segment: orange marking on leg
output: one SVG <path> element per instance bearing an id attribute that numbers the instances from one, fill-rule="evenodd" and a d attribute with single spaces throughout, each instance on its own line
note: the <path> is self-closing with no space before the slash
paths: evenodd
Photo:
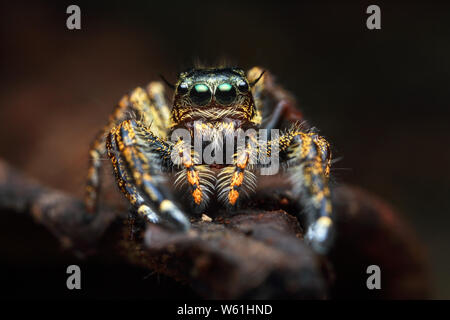
<path id="1" fill-rule="evenodd" d="M 230 205 L 234 205 L 239 197 L 239 192 L 233 188 L 235 187 L 239 187 L 242 185 L 244 178 L 244 173 L 242 172 L 234 172 L 230 185 L 230 191 L 228 197 Z"/>
<path id="2" fill-rule="evenodd" d="M 185 149 L 184 151 L 180 152 L 180 156 L 182 156 L 182 162 L 187 171 L 187 178 L 188 182 L 194 189 L 192 192 L 193 199 L 196 204 L 200 204 L 201 203 L 203 198 L 202 194 L 202 190 L 200 184 L 200 180 L 198 171 L 195 168 L 190 155 L 189 154 Z"/>
<path id="3" fill-rule="evenodd" d="M 239 196 L 239 192 L 237 190 L 231 189 L 229 193 L 228 198 L 230 204 L 233 205 L 235 204 Z"/>
<path id="4" fill-rule="evenodd" d="M 235 172 L 231 180 L 231 188 L 233 188 L 235 186 L 241 186 L 243 182 L 244 178 L 244 173 L 242 172 Z"/>
<path id="5" fill-rule="evenodd" d="M 246 151 L 239 155 L 239 156 L 236 162 L 236 168 L 231 179 L 230 186 L 230 190 L 228 196 L 229 204 L 234 205 L 239 197 L 239 192 L 233 188 L 236 187 L 240 187 L 242 184 L 244 180 L 244 174 L 243 169 L 244 171 L 247 166 L 249 161 L 249 153 L 250 152 Z M 237 168 L 241 169 L 241 171 L 238 171 Z"/>
<path id="6" fill-rule="evenodd" d="M 187 179 L 190 185 L 194 187 L 195 188 L 193 192 L 192 191 L 192 195 L 196 204 L 200 204 L 202 200 L 202 194 L 200 184 L 199 175 L 197 171 L 193 170 L 188 170 L 187 175 Z"/>
<path id="7" fill-rule="evenodd" d="M 201 191 L 199 187 L 197 187 L 192 193 L 192 194 L 194 201 L 196 204 L 200 204 L 202 200 L 202 195 Z"/>
<path id="8" fill-rule="evenodd" d="M 189 184 L 194 185 L 200 186 L 199 185 L 199 175 L 197 171 L 193 170 L 188 170 L 187 175 L 187 177 Z"/>

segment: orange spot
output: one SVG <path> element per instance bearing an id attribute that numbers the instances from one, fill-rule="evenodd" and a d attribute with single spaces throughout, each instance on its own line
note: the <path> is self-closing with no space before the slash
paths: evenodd
<path id="1" fill-rule="evenodd" d="M 187 177 L 189 184 L 194 185 L 199 185 L 199 176 L 197 171 L 188 171 L 187 173 Z"/>
<path id="2" fill-rule="evenodd" d="M 239 192 L 235 190 L 232 189 L 229 193 L 228 198 L 229 199 L 229 203 L 232 205 L 234 205 L 239 197 Z"/>
<path id="3" fill-rule="evenodd" d="M 199 180 L 199 176 L 197 171 L 188 171 L 187 174 L 187 179 L 190 185 L 194 186 L 195 184 L 197 187 L 192 193 L 192 195 L 196 204 L 200 204 L 202 200 L 202 194 L 200 185 Z"/>
<path id="4" fill-rule="evenodd" d="M 192 193 L 193 199 L 194 197 L 194 201 L 196 204 L 200 204 L 202 200 L 202 196 L 200 188 L 195 189 Z"/>
<path id="5" fill-rule="evenodd" d="M 235 172 L 231 180 L 231 187 L 236 186 L 241 186 L 243 182 L 244 176 L 243 172 Z"/>

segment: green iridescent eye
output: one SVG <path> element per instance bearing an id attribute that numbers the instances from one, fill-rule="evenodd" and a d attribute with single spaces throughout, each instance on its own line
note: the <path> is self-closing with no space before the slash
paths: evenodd
<path id="1" fill-rule="evenodd" d="M 196 84 L 198 85 L 194 85 L 196 86 L 194 87 L 197 92 L 202 93 L 209 91 L 209 89 L 206 85 L 202 84 Z"/>
<path id="2" fill-rule="evenodd" d="M 227 83 L 223 83 L 219 85 L 218 88 L 221 91 L 230 91 L 232 88 L 231 84 Z"/>
<path id="3" fill-rule="evenodd" d="M 231 84 L 227 83 L 223 83 L 218 86 L 216 91 L 215 94 L 216 99 L 220 104 L 224 105 L 228 105 L 232 103 L 235 100 L 236 96 L 236 91 L 234 87 Z"/>
<path id="4" fill-rule="evenodd" d="M 190 97 L 193 102 L 198 105 L 206 105 L 211 99 L 211 92 L 208 86 L 204 84 L 196 84 L 193 88 L 190 93 Z"/>

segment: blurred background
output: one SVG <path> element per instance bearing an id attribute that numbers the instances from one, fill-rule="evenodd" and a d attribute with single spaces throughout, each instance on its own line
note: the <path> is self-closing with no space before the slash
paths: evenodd
<path id="1" fill-rule="evenodd" d="M 336 157 L 344 157 L 336 166 L 336 182 L 361 186 L 391 203 L 410 224 L 427 251 L 434 298 L 450 298 L 450 237 L 448 229 L 450 224 L 450 172 L 446 167 L 450 162 L 449 90 L 450 70 L 450 6 L 445 4 L 416 3 L 384 4 L 380 2 L 382 29 L 373 31 L 366 29 L 366 7 L 372 3 L 325 3 L 209 1 L 127 1 L 91 2 L 85 1 L 49 3 L 12 1 L 1 5 L 0 157 L 49 186 L 82 196 L 87 166 L 87 151 L 92 138 L 106 122 L 110 112 L 121 96 L 134 87 L 145 84 L 163 74 L 171 81 L 175 81 L 177 72 L 198 61 L 213 64 L 224 59 L 244 68 L 260 65 L 272 71 L 281 83 L 295 95 L 306 117 L 333 145 Z M 49 274 L 55 271 L 47 266 L 57 254 L 57 247 L 46 247 L 29 245 L 36 228 L 24 225 L 23 235 L 12 239 L 2 235 L 0 252 L 11 273 L 17 295 L 31 293 L 23 284 L 29 281 L 38 285 L 40 280 L 34 275 L 23 281 L 17 269 L 20 265 L 24 274 L 29 274 L 29 263 Z M 66 9 L 72 3 L 81 7 L 81 30 L 68 30 Z M 163 284 L 167 290 L 178 285 L 169 280 L 150 277 L 148 281 Z M 3 218 L 0 229 L 7 230 L 12 221 Z M 142 271 L 130 277 L 143 279 Z M 94 281 L 106 281 L 112 273 Z"/>

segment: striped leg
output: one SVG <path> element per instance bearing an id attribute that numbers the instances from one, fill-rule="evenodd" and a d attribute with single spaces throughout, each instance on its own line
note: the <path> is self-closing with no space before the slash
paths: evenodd
<path id="1" fill-rule="evenodd" d="M 222 169 L 218 176 L 217 183 L 217 188 L 219 191 L 219 200 L 229 207 L 234 207 L 238 204 L 238 199 L 242 198 L 241 195 L 247 196 L 256 189 L 256 176 L 249 170 L 249 166 L 255 163 L 256 150 L 256 146 L 248 142 L 245 147 L 238 151 L 235 156 L 234 165 Z"/>
<path id="2" fill-rule="evenodd" d="M 176 159 L 171 161 L 181 169 L 177 174 L 175 181 L 175 185 L 177 188 L 184 187 L 189 187 L 189 193 L 192 199 L 192 208 L 195 212 L 199 212 L 204 209 L 214 188 L 212 181 L 214 181 L 214 176 L 208 168 L 207 166 L 197 165 L 195 163 L 195 156 L 192 151 L 191 145 L 186 143 L 182 140 L 180 140 L 173 146 L 173 154 Z"/>
<path id="3" fill-rule="evenodd" d="M 322 137 L 314 133 L 306 133 L 293 129 L 279 138 L 280 152 L 280 157 L 287 159 L 294 194 L 301 197 L 301 202 L 305 207 L 307 215 L 306 219 L 307 229 L 305 240 L 319 253 L 326 253 L 331 245 L 333 236 L 332 229 L 332 209 L 329 186 L 328 184 L 331 161 L 331 154 L 328 142 Z"/>
<path id="4" fill-rule="evenodd" d="M 137 88 L 130 93 L 122 98 L 111 115 L 108 123 L 97 136 L 92 144 L 89 152 L 90 160 L 86 187 L 85 204 L 88 211 L 94 213 L 97 211 L 98 201 L 98 197 L 100 190 L 100 171 L 103 159 L 106 155 L 106 149 L 105 144 L 107 136 L 113 127 L 127 118 L 131 117 L 142 121 L 146 124 L 151 125 L 155 134 L 162 138 L 166 136 L 169 123 L 169 109 L 166 102 L 164 91 L 164 86 L 159 82 L 152 82 L 147 86 L 146 91 L 141 88 Z"/>
<path id="5" fill-rule="evenodd" d="M 261 78 L 252 86 L 252 91 L 258 111 L 263 117 L 261 127 L 269 130 L 273 128 L 283 129 L 296 124 L 285 134 L 278 138 L 279 154 L 280 161 L 286 160 L 289 170 L 294 193 L 301 197 L 301 204 L 305 206 L 307 217 L 307 230 L 305 238 L 317 252 L 326 253 L 332 241 L 332 221 L 331 217 L 332 211 L 328 182 L 331 162 L 331 154 L 328 142 L 323 138 L 314 133 L 304 133 L 301 127 L 308 128 L 305 124 L 298 126 L 303 120 L 303 115 L 296 107 L 296 101 L 292 95 L 275 82 L 273 75 L 266 71 Z M 250 82 L 255 81 L 261 74 L 263 69 L 255 67 L 248 71 L 247 75 Z M 271 146 L 276 144 L 270 141 L 267 150 L 260 150 L 270 157 Z"/>
<path id="6" fill-rule="evenodd" d="M 89 161 L 89 166 L 86 186 L 85 203 L 86 208 L 89 212 L 94 213 L 98 210 L 98 195 L 100 191 L 100 172 L 102 165 L 102 161 L 106 155 L 106 148 L 105 144 L 107 135 L 114 125 L 116 120 L 119 121 L 124 118 L 126 113 L 129 108 L 129 102 L 127 94 L 120 101 L 114 110 L 107 125 L 100 131 L 91 145 L 89 153 L 90 158 Z"/>
<path id="7" fill-rule="evenodd" d="M 108 155 L 112 162 L 118 186 L 122 192 L 136 209 L 138 213 L 143 215 L 151 222 L 160 224 L 181 230 L 187 230 L 190 224 L 187 218 L 169 198 L 169 193 L 163 185 L 164 179 L 161 174 L 161 159 L 168 161 L 172 148 L 162 140 L 154 135 L 145 125 L 132 120 L 126 120 L 112 130 L 108 137 L 107 142 Z M 135 187 L 139 191 L 133 193 Z"/>

